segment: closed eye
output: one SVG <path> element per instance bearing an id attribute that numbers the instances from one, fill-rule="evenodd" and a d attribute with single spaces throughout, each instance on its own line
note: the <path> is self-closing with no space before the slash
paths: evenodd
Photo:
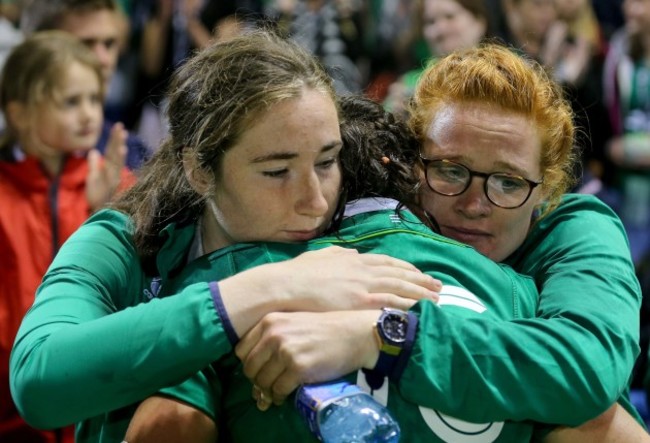
<path id="1" fill-rule="evenodd" d="M 323 161 L 318 163 L 317 164 L 316 166 L 321 169 L 329 169 L 331 168 L 338 163 L 338 159 L 339 158 L 335 157 Z"/>
<path id="2" fill-rule="evenodd" d="M 288 169 L 284 168 L 279 170 L 266 171 L 262 171 L 262 175 L 272 178 L 280 178 L 286 176 L 288 173 Z"/>

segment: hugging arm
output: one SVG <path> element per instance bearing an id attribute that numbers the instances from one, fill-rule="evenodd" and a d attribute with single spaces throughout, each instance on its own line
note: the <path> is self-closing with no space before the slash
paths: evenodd
<path id="1" fill-rule="evenodd" d="M 461 319 L 430 303 L 420 301 L 413 310 L 419 317 L 418 337 L 403 375 L 395 380 L 405 400 L 466 420 L 480 423 L 505 420 L 533 420 L 538 422 L 577 426 L 601 414 L 617 401 L 627 384 L 632 365 L 638 352 L 638 314 L 640 294 L 634 274 L 624 233 L 616 217 L 591 200 L 583 210 L 567 203 L 567 211 L 557 211 L 537 224 L 523 248 L 524 258 L 514 264 L 518 269 L 535 276 L 539 286 L 543 287 L 537 318 L 507 321 L 483 318 Z M 260 382 L 280 400 L 302 381 L 324 381 L 351 368 L 334 368 L 327 346 L 320 346 L 321 355 L 311 354 L 311 361 L 322 360 L 326 369 L 320 374 L 300 363 L 300 355 L 294 356 L 281 341 L 306 340 L 309 329 L 303 329 L 303 337 L 277 332 L 283 330 L 273 326 L 285 321 L 284 314 L 272 314 L 257 326 L 265 329 L 253 341 L 273 340 L 277 349 L 284 350 L 271 358 L 253 343 L 246 346 L 249 351 L 239 352 L 249 376 Z M 260 376 L 268 364 L 274 377 L 291 374 L 275 387 L 273 376 Z M 348 359 L 360 367 L 358 350 L 350 346 Z M 362 342 L 373 332 L 369 324 L 356 340 Z M 340 339 L 336 326 L 331 326 L 332 342 Z M 318 329 L 318 322 L 312 318 L 304 327 Z M 336 355 L 339 361 L 347 359 L 344 355 Z"/>
<path id="2" fill-rule="evenodd" d="M 521 250 L 522 258 L 513 261 L 515 268 L 534 277 L 542 290 L 534 317 L 507 321 L 487 318 L 461 319 L 430 303 L 420 302 L 412 309 L 420 318 L 418 332 L 413 351 L 403 374 L 395 380 L 405 400 L 452 416 L 479 423 L 507 420 L 526 420 L 576 426 L 598 416 L 619 400 L 627 409 L 626 399 L 618 396 L 625 390 L 633 364 L 638 353 L 638 318 L 640 294 L 624 232 L 617 217 L 601 203 L 592 198 L 566 202 L 535 226 Z M 277 385 L 256 374 L 265 365 L 255 361 L 269 359 L 264 353 L 253 352 L 247 356 L 241 354 L 248 375 L 261 382 L 279 400 L 300 383 L 313 377 L 316 371 L 300 370 L 299 357 L 286 352 L 270 362 L 273 372 L 280 375 L 279 364 L 293 369 L 292 381 Z M 280 341 L 285 340 L 270 323 L 272 319 L 265 319 L 267 331 L 257 339 Z M 329 357 L 326 348 L 321 347 L 320 361 L 327 362 Z M 276 348 L 286 350 L 292 347 L 279 343 Z M 457 392 L 472 392 L 470 396 L 457 396 Z M 333 327 L 332 342 L 338 338 Z M 352 362 L 359 355 L 349 355 Z M 363 334 L 371 334 L 370 326 Z M 500 291 L 499 298 L 507 296 Z M 258 349 L 252 344 L 248 349 Z"/>
<path id="3" fill-rule="evenodd" d="M 222 296 L 224 307 L 239 338 L 251 329 L 265 314 L 276 311 L 316 311 L 349 310 L 380 308 L 384 306 L 407 309 L 419 299 L 437 299 L 436 291 L 440 289 L 440 282 L 432 277 L 419 271 L 411 264 L 385 255 L 369 254 L 359 254 L 356 250 L 335 247 L 303 253 L 294 259 L 253 269 L 255 275 L 245 271 L 219 283 L 222 293 L 227 293 L 227 298 Z M 265 300 L 259 296 L 251 297 L 251 286 L 254 294 L 276 293 Z M 240 284 L 243 279 L 247 284 Z"/>
<path id="4" fill-rule="evenodd" d="M 228 352 L 231 348 L 213 304 L 207 284 L 188 286 L 179 296 L 152 300 L 146 304 L 142 290 L 149 287 L 142 273 L 125 226 L 120 221 L 125 216 L 109 211 L 102 211 L 75 233 L 60 251 L 45 277 L 32 308 L 24 318 L 13 349 L 11 361 L 11 390 L 20 412 L 31 425 L 40 428 L 60 427 L 128 405 L 152 394 L 164 386 L 180 382 L 212 361 L 213 356 Z"/>
<path id="5" fill-rule="evenodd" d="M 148 301 L 143 294 L 150 284 L 142 270 L 130 236 L 129 222 L 125 215 L 112 211 L 101 211 L 72 236 L 60 251 L 44 279 L 33 307 L 24 318 L 15 343 L 11 360 L 11 390 L 21 414 L 36 428 L 56 428 L 141 401 L 164 387 L 179 383 L 232 349 L 225 323 L 215 307 L 214 286 L 201 282 L 189 285 L 173 296 Z M 338 265 L 344 273 L 346 266 L 361 273 L 347 272 L 345 279 L 336 281 L 338 301 L 350 308 L 351 295 L 370 294 L 364 302 L 379 305 L 391 300 L 411 305 L 412 301 L 400 299 L 391 293 L 407 294 L 416 297 L 431 294 L 432 279 L 391 259 L 387 261 L 379 258 L 379 266 L 368 265 L 360 254 L 319 251 L 321 259 Z M 329 296 L 331 292 L 325 279 L 316 285 L 307 283 L 324 275 L 323 268 L 306 269 L 279 263 L 270 266 L 273 272 L 264 267 L 258 267 L 221 282 L 224 301 L 230 296 L 259 294 L 259 300 L 272 299 L 264 307 L 269 310 L 283 309 L 292 290 L 313 298 Z M 261 314 L 254 304 L 230 317 L 230 321 Z M 387 280 L 380 277 L 395 266 L 395 274 Z M 343 281 L 354 282 L 353 288 L 346 295 Z M 303 270 L 296 282 L 291 277 L 296 268 Z M 238 334 L 246 329 L 236 322 Z M 68 399 L 63 405 L 60 398 Z M 331 305 L 316 306 L 321 309 Z"/>
<path id="6" fill-rule="evenodd" d="M 553 321 L 536 325 L 536 320 L 496 321 L 481 319 L 465 319 L 445 314 L 444 310 L 430 303 L 421 302 L 415 307 L 420 313 L 418 337 L 406 370 L 398 381 L 401 393 L 413 403 L 473 422 L 482 423 L 492 421 L 532 419 L 544 423 L 568 423 L 575 427 L 601 413 L 598 396 L 604 393 L 573 392 L 571 387 L 604 377 L 597 368 L 571 368 L 560 339 L 553 340 Z M 243 361 L 245 374 L 266 391 L 278 404 L 301 383 L 323 381 L 340 376 L 362 367 L 373 367 L 379 351 L 372 335 L 372 320 L 378 317 L 378 312 L 359 311 L 348 315 L 343 313 L 278 313 L 267 316 L 237 345 L 237 354 Z M 600 420 L 598 428 L 593 423 L 584 430 L 575 430 L 570 432 L 586 432 L 595 429 L 610 429 L 606 420 Z M 592 407 L 591 412 L 583 410 L 575 411 L 561 401 Z M 472 395 L 455 395 L 465 391 Z M 351 365 L 342 367 L 341 361 Z"/>
<path id="7" fill-rule="evenodd" d="M 517 271 L 533 276 L 541 291 L 536 318 L 488 324 L 474 319 L 463 324 L 446 323 L 441 313 L 426 304 L 419 304 L 421 318 L 419 338 L 411 360 L 399 382 L 404 396 L 417 403 L 429 401 L 423 393 L 427 391 L 420 383 L 430 388 L 428 399 L 444 398 L 444 392 L 473 392 L 472 396 L 464 404 L 431 404 L 433 408 L 480 422 L 504 419 L 530 419 L 541 422 L 577 426 L 599 415 L 618 401 L 634 415 L 627 399 L 619 396 L 625 391 L 634 362 L 638 354 L 640 293 L 624 230 L 619 219 L 604 203 L 591 196 L 565 196 L 561 205 L 534 225 L 523 246 L 509 262 Z M 443 363 L 452 358 L 456 367 L 464 368 L 463 377 Z M 499 375 L 488 380 L 488 370 Z M 459 380 L 467 381 L 467 386 L 458 385 Z"/>

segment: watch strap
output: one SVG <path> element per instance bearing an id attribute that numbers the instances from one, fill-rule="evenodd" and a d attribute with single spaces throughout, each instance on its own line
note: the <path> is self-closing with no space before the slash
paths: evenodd
<path id="1" fill-rule="evenodd" d="M 402 375 L 410 358 L 417 334 L 419 323 L 419 318 L 412 312 L 408 310 L 407 314 L 409 318 L 406 339 L 402 348 L 402 350 L 396 360 L 388 375 L 391 380 L 398 381 Z"/>
<path id="2" fill-rule="evenodd" d="M 375 328 L 375 333 L 380 341 L 380 351 L 378 360 L 373 370 L 363 369 L 368 385 L 374 390 L 379 389 L 383 383 L 385 376 L 394 381 L 398 381 L 402 374 L 410 357 L 417 331 L 419 319 L 413 312 L 407 311 L 408 321 L 408 325 L 406 339 L 397 355 L 383 351 L 381 350 L 385 347 L 377 330 Z"/>

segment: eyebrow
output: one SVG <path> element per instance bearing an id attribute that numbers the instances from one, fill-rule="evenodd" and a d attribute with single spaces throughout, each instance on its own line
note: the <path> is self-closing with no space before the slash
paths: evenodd
<path id="1" fill-rule="evenodd" d="M 249 162 L 254 163 L 261 163 L 269 161 L 280 160 L 289 160 L 298 157 L 300 153 L 294 152 L 284 151 L 286 152 L 276 152 L 254 158 Z M 338 147 L 342 146 L 342 141 L 334 141 L 327 144 L 321 148 L 320 153 L 328 152 Z"/>
<path id="2" fill-rule="evenodd" d="M 97 44 L 101 44 L 106 45 L 115 43 L 117 41 L 117 37 L 96 38 L 90 37 L 89 38 L 85 38 L 81 39 L 81 41 L 84 45 L 89 46 L 93 46 Z"/>
<path id="3" fill-rule="evenodd" d="M 521 169 L 518 167 L 513 166 L 513 165 L 502 162 L 497 162 L 495 166 L 498 170 L 500 168 L 504 170 L 503 172 L 507 172 L 506 173 L 519 175 L 523 177 L 525 177 L 529 175 L 528 171 Z"/>
<path id="4" fill-rule="evenodd" d="M 512 165 L 504 162 L 499 161 L 495 164 L 493 168 L 496 172 L 505 173 L 522 176 L 524 178 L 530 175 L 528 172 Z M 434 158 L 445 159 L 457 162 L 467 166 L 467 157 L 463 156 L 434 156 Z"/>

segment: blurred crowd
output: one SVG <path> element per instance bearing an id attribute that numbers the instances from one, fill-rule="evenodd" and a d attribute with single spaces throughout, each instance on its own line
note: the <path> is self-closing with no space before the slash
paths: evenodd
<path id="1" fill-rule="evenodd" d="M 420 69 L 426 64 L 458 48 L 474 45 L 486 39 L 498 39 L 544 63 L 566 87 L 574 103 L 577 118 L 583 131 L 579 143 L 583 149 L 585 190 L 600 193 L 635 227 L 650 224 L 650 183 L 638 177 L 650 162 L 644 151 L 650 147 L 643 135 L 650 130 L 650 90 L 646 78 L 645 62 L 649 57 L 647 30 L 650 26 L 650 2 L 642 0 L 245 0 L 122 0 L 117 2 L 122 15 L 114 36 L 115 55 L 108 54 L 109 84 L 104 113 L 108 120 L 121 122 L 153 150 L 165 135 L 164 107 L 161 97 L 171 72 L 194 50 L 257 26 L 273 26 L 302 43 L 319 57 L 335 79 L 340 92 L 365 92 L 394 111 L 404 110 Z M 0 52 L 5 53 L 25 35 L 46 27 L 39 19 L 39 9 L 58 1 L 14 0 L 3 2 L 0 26 Z"/>
<path id="2" fill-rule="evenodd" d="M 647 227 L 650 222 L 650 182 L 643 179 L 645 167 L 650 164 L 650 143 L 644 136 L 650 129 L 650 87 L 646 80 L 649 54 L 650 3 L 645 0 L 245 0 L 122 0 L 117 2 L 121 19 L 113 31 L 113 48 L 105 48 L 108 89 L 104 114 L 109 121 L 121 121 L 153 151 L 165 135 L 164 103 L 161 97 L 171 72 L 194 50 L 257 26 L 273 26 L 295 39 L 315 53 L 335 78 L 340 92 L 363 92 L 395 111 L 404 110 L 420 69 L 426 64 L 458 48 L 474 45 L 486 39 L 498 39 L 544 63 L 569 91 L 582 132 L 579 142 L 583 150 L 585 191 L 599 193 L 620 212 L 631 226 Z M 2 4 L 0 23 L 0 58 L 25 35 L 52 26 L 42 22 L 40 9 L 59 3 L 40 0 L 4 0 Z"/>

